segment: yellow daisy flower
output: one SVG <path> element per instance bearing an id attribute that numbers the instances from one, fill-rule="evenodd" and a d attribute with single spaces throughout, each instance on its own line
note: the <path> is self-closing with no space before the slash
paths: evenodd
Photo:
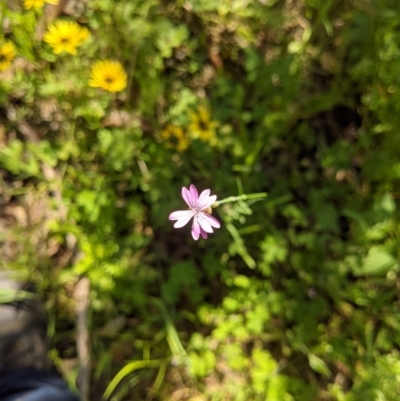
<path id="1" fill-rule="evenodd" d="M 0 72 L 7 70 L 10 66 L 16 55 L 16 50 L 14 46 L 11 42 L 6 42 L 1 45 L 0 46 Z"/>
<path id="2" fill-rule="evenodd" d="M 216 142 L 216 134 L 215 129 L 218 125 L 218 123 L 211 120 L 211 116 L 210 112 L 208 108 L 204 106 L 199 106 L 197 113 L 191 113 L 189 117 L 190 117 L 190 124 L 188 128 L 190 133 L 194 138 L 199 139 L 205 142 Z"/>
<path id="3" fill-rule="evenodd" d="M 166 146 L 169 148 L 174 148 L 180 152 L 185 151 L 189 146 L 189 142 L 187 136 L 185 136 L 182 128 L 171 124 L 169 124 L 161 131 L 161 136 L 166 142 Z"/>
<path id="4" fill-rule="evenodd" d="M 126 88 L 127 84 L 127 74 L 124 69 L 120 62 L 111 60 L 107 60 L 103 61 L 98 61 L 93 64 L 91 70 L 91 76 L 89 82 L 89 86 L 94 87 L 98 87 L 113 93 L 116 92 L 121 91 Z"/>
<path id="5" fill-rule="evenodd" d="M 44 41 L 52 47 L 55 54 L 59 54 L 63 52 L 66 52 L 73 55 L 77 54 L 77 47 L 81 46 L 88 37 L 89 36 L 89 32 L 87 28 L 81 26 L 75 22 L 71 21 L 67 21 L 59 20 L 50 26 L 44 36 Z"/>
<path id="6" fill-rule="evenodd" d="M 24 0 L 23 3 L 25 9 L 31 9 L 32 7 L 38 9 L 42 8 L 43 7 L 45 2 L 50 4 L 57 5 L 59 1 L 60 0 Z"/>

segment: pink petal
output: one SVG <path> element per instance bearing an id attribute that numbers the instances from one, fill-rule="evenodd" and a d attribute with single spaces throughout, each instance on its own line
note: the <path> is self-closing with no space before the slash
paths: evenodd
<path id="1" fill-rule="evenodd" d="M 198 199 L 197 206 L 201 211 L 201 205 L 207 201 L 209 197 L 210 191 L 211 190 L 207 189 L 203 191 L 202 191 Z"/>
<path id="2" fill-rule="evenodd" d="M 198 204 L 198 208 L 201 210 L 207 209 L 209 207 L 216 201 L 217 197 L 216 195 L 215 195 L 207 197 L 200 205 L 200 198 Z"/>
<path id="3" fill-rule="evenodd" d="M 194 208 L 194 203 L 192 202 L 192 198 L 191 194 L 187 188 L 183 187 L 181 193 L 183 198 L 187 204 L 190 208 Z"/>
<path id="4" fill-rule="evenodd" d="M 194 216 L 191 232 L 194 240 L 198 240 L 200 235 L 201 230 L 197 217 L 198 216 Z"/>
<path id="5" fill-rule="evenodd" d="M 198 201 L 198 192 L 196 188 L 192 183 L 190 186 L 190 189 L 191 199 L 193 207 L 195 207 L 197 205 Z"/>
<path id="6" fill-rule="evenodd" d="M 220 228 L 220 224 L 219 221 L 212 216 L 208 214 L 204 213 L 202 213 L 202 215 L 212 227 L 219 228 Z"/>
<path id="7" fill-rule="evenodd" d="M 190 211 L 186 210 L 183 210 L 185 211 L 178 211 L 172 212 L 169 216 L 169 220 L 179 220 L 183 215 L 187 215 L 185 214 Z"/>
<path id="8" fill-rule="evenodd" d="M 200 225 L 201 229 L 208 233 L 213 233 L 213 230 L 210 223 L 207 218 L 208 215 L 205 213 L 201 212 L 196 216 L 198 217 L 198 221 Z"/>
<path id="9" fill-rule="evenodd" d="M 179 228 L 182 227 L 188 223 L 193 216 L 194 212 L 190 210 L 188 211 L 177 211 L 170 214 L 169 219 L 172 220 L 177 220 L 175 224 L 174 225 L 175 228 Z"/>
<path id="10" fill-rule="evenodd" d="M 200 225 L 200 235 L 205 239 L 207 239 L 208 235 L 207 234 L 201 227 Z"/>

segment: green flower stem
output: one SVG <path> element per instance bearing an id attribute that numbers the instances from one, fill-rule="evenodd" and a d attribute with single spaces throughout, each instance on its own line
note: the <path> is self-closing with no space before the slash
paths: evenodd
<path id="1" fill-rule="evenodd" d="M 243 201 L 255 199 L 262 199 L 267 197 L 267 193 L 255 193 L 253 194 L 244 194 L 237 196 L 231 196 L 222 200 L 215 202 L 212 206 L 212 208 L 215 208 L 225 203 L 230 203 L 239 201 Z"/>

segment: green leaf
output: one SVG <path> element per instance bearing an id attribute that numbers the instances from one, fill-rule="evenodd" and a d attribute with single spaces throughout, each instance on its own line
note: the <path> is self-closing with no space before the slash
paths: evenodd
<path id="1" fill-rule="evenodd" d="M 309 354 L 308 358 L 309 360 L 310 367 L 316 372 L 321 374 L 325 376 L 329 376 L 332 374 L 331 373 L 328 367 L 324 361 L 320 358 L 313 354 Z"/>
<path id="2" fill-rule="evenodd" d="M 104 399 L 109 399 L 112 394 L 120 382 L 127 376 L 137 370 L 151 367 L 152 368 L 159 367 L 162 361 L 156 360 L 140 360 L 138 361 L 134 361 L 127 364 L 117 373 L 108 386 L 105 391 L 103 395 Z"/>
<path id="3" fill-rule="evenodd" d="M 4 289 L 0 289 L 0 304 L 7 303 L 24 300 L 25 299 L 31 299 L 36 297 L 36 295 L 27 291 L 10 289 L 6 288 L 2 288 Z"/>
<path id="4" fill-rule="evenodd" d="M 389 253 L 383 248 L 379 246 L 374 246 L 370 248 L 370 249 L 362 265 L 358 268 L 354 268 L 354 273 L 358 276 L 368 275 L 385 274 L 389 271 L 393 269 L 397 270 L 398 266 L 396 259 Z"/>

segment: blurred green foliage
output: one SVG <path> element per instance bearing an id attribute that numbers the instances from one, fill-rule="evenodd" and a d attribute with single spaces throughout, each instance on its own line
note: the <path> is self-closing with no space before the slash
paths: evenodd
<path id="1" fill-rule="evenodd" d="M 322 400 L 352 401 L 363 400 L 395 401 L 399 398 L 400 364 L 399 263 L 400 105 L 400 2 L 392 0 L 351 1 L 140 0 L 92 0 L 77 14 L 67 10 L 57 18 L 75 20 L 89 29 L 92 37 L 74 55 L 55 55 L 40 38 L 50 18 L 46 10 L 23 10 L 15 0 L 0 4 L 0 39 L 14 42 L 18 55 L 10 69 L 0 73 L 0 178 L 2 208 L 0 237 L 4 264 L 25 273 L 39 285 L 51 315 L 55 363 L 75 357 L 73 304 L 70 294 L 81 275 L 91 278 L 93 399 L 104 393 L 114 399 L 299 401 Z M 244 193 L 268 192 L 268 198 L 254 204 L 250 201 L 222 205 L 215 211 L 223 227 L 206 240 L 192 241 L 188 227 L 176 231 L 168 219 L 169 213 L 182 207 L 181 188 L 192 183 L 212 190 L 220 199 Z M 98 59 L 119 59 L 129 75 L 127 89 L 114 95 L 88 85 L 91 65 Z M 183 151 L 160 134 L 170 124 L 178 127 L 189 146 Z M 205 135 L 194 135 L 196 123 Z M 28 217 L 19 218 L 22 209 Z"/>

